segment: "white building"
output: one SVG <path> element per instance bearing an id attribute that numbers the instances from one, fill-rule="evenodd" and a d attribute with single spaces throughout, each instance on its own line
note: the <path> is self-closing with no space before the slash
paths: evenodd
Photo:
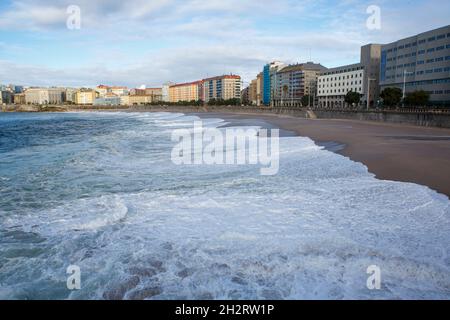
<path id="1" fill-rule="evenodd" d="M 41 105 L 46 104 L 59 104 L 63 103 L 65 93 L 65 89 L 55 88 L 30 88 L 25 91 L 25 100 L 27 104 L 37 104 Z"/>
<path id="2" fill-rule="evenodd" d="M 319 102 L 319 106 L 324 107 L 345 107 L 345 97 L 348 92 L 358 92 L 362 98 L 365 94 L 364 81 L 365 74 L 364 67 L 359 64 L 352 65 L 326 70 L 318 79 L 318 84 L 317 91 Z"/>
<path id="3" fill-rule="evenodd" d="M 162 87 L 162 101 L 165 102 L 170 102 L 170 89 L 169 91 L 170 86 L 174 85 L 175 84 L 171 82 L 166 82 L 168 83 L 164 83 Z"/>

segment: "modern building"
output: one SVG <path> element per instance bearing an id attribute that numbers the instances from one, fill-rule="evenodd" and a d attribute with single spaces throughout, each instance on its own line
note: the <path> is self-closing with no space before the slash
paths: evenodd
<path id="1" fill-rule="evenodd" d="M 271 104 L 274 106 L 302 106 L 302 98 L 306 96 L 310 97 L 310 104 L 313 104 L 315 99 L 317 84 L 317 80 L 320 74 L 327 70 L 323 65 L 310 62 L 300 64 L 290 65 L 278 69 L 277 72 L 273 74 L 271 82 L 272 91 L 271 92 Z"/>
<path id="2" fill-rule="evenodd" d="M 382 46 L 380 72 L 380 90 L 391 87 L 396 87 L 402 89 L 405 93 L 421 90 L 427 91 L 430 95 L 430 101 L 434 104 L 443 105 L 441 104 L 450 105 L 450 25 L 426 32 L 391 43 Z"/>
<path id="3" fill-rule="evenodd" d="M 326 108 L 340 108 L 349 107 L 345 102 L 345 98 L 348 92 L 358 92 L 361 96 L 361 100 L 359 105 L 366 106 L 368 99 L 371 106 L 377 105 L 379 98 L 379 69 L 381 54 L 381 45 L 377 44 L 369 44 L 361 47 L 360 62 L 355 64 L 347 65 L 329 69 L 322 73 L 319 77 L 317 87 L 318 103 L 319 107 Z M 371 94 L 367 95 L 368 89 Z"/>
<path id="4" fill-rule="evenodd" d="M 207 102 L 213 99 L 217 100 L 221 100 L 240 99 L 241 95 L 241 77 L 237 75 L 225 75 L 204 79 L 203 82 L 203 93 L 204 101 Z"/>
<path id="5" fill-rule="evenodd" d="M 40 105 L 47 104 L 62 104 L 65 99 L 65 89 L 57 88 L 30 88 L 25 91 L 25 99 L 27 104 L 36 104 Z"/>
<path id="6" fill-rule="evenodd" d="M 200 100 L 201 96 L 202 86 L 202 81 L 196 81 L 194 82 L 177 84 L 169 86 L 169 92 L 170 102 L 175 103 L 183 101 L 187 102 Z"/>
<path id="7" fill-rule="evenodd" d="M 99 93 L 95 90 L 86 88 L 81 88 L 76 92 L 75 97 L 75 103 L 78 105 L 93 105 L 96 98 L 99 97 Z"/>
<path id="8" fill-rule="evenodd" d="M 272 93 L 273 91 L 272 84 L 276 75 L 277 71 L 287 65 L 279 61 L 274 61 L 264 66 L 264 68 L 262 74 L 262 101 L 264 105 L 270 105 L 270 104 L 272 100 Z"/>

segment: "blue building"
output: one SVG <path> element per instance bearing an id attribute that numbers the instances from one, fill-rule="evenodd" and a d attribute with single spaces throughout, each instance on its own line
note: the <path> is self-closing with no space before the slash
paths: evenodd
<path id="1" fill-rule="evenodd" d="M 273 98 L 273 92 L 272 94 L 273 88 L 273 81 L 272 79 L 274 75 L 281 68 L 285 66 L 286 65 L 278 61 L 274 61 L 264 66 L 263 73 L 263 88 L 262 101 L 264 105 L 270 105 Z"/>

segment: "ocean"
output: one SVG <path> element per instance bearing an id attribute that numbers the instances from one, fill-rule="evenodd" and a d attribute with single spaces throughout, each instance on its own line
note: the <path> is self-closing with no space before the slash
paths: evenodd
<path id="1" fill-rule="evenodd" d="M 305 137 L 280 137 L 280 161 L 278 175 L 262 176 L 258 165 L 175 165 L 170 157 L 175 142 L 171 138 L 172 130 L 191 127 L 198 117 L 179 113 L 80 113 L 0 114 L 0 299 L 356 299 L 450 299 L 450 202 L 448 198 L 424 186 L 408 183 L 378 180 L 361 164 L 327 150 Z M 381 289 L 370 290 L 367 285 L 369 266 L 377 266 L 381 272 Z M 69 290 L 67 267 L 79 266 L 81 290 Z M 218 119 L 203 119 L 203 126 L 223 129 L 227 121 Z"/>

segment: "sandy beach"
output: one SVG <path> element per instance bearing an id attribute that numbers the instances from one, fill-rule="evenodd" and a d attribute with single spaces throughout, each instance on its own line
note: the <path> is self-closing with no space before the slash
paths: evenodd
<path id="1" fill-rule="evenodd" d="M 304 119 L 290 116 L 214 113 L 199 113 L 200 117 L 219 117 L 238 124 L 249 123 L 263 125 L 264 121 L 270 125 L 310 138 L 320 145 L 334 145 L 339 147 L 330 149 L 367 166 L 370 172 L 380 179 L 415 183 L 427 186 L 450 197 L 450 129 L 411 126 L 398 124 L 346 120 Z"/>

